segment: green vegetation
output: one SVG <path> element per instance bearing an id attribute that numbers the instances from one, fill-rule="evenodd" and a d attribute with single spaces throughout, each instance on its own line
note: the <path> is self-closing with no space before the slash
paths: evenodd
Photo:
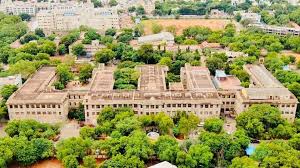
<path id="1" fill-rule="evenodd" d="M 4 118 L 8 118 L 7 112 L 6 102 L 11 95 L 18 89 L 17 86 L 13 85 L 5 85 L 1 88 L 0 89 L 0 97 L 2 97 L 2 100 L 0 102 L 0 120 Z"/>
<path id="2" fill-rule="evenodd" d="M 252 105 L 252 106 L 248 108 L 249 109 L 242 113 L 236 119 L 238 128 L 244 129 L 248 136 L 255 139 L 290 139 L 296 132 L 297 131 L 295 127 L 290 123 L 289 123 L 281 117 L 281 112 L 276 108 L 269 105 Z"/>
<path id="3" fill-rule="evenodd" d="M 70 73 L 70 67 L 67 65 L 65 64 L 61 64 L 57 66 L 56 71 L 58 77 L 58 81 L 54 83 L 55 88 L 60 90 L 64 89 L 68 82 L 72 79 L 73 79 L 73 75 L 71 71 Z"/>
<path id="4" fill-rule="evenodd" d="M 118 68 L 115 70 L 114 75 L 115 80 L 114 87 L 116 89 L 124 89 L 128 90 L 135 89 L 137 88 L 138 80 L 140 73 L 136 70 L 134 69 L 136 65 L 140 64 L 139 63 L 129 62 L 131 61 L 126 61 L 118 65 Z"/>

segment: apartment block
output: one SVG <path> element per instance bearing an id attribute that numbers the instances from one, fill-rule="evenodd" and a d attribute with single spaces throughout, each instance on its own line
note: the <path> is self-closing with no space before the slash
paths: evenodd
<path id="1" fill-rule="evenodd" d="M 36 16 L 38 27 L 43 29 L 46 31 L 67 31 L 78 28 L 81 26 L 87 26 L 99 30 L 104 31 L 109 28 L 114 28 L 119 29 L 120 25 L 119 16 L 117 12 L 117 8 L 94 8 L 93 3 L 87 2 L 89 3 L 81 3 L 70 5 L 67 3 L 63 3 L 59 6 L 54 6 L 53 9 L 47 10 L 42 10 L 38 12 Z"/>
<path id="2" fill-rule="evenodd" d="M 35 16 L 36 12 L 35 4 L 31 2 L 15 1 L 14 2 L 10 0 L 4 0 L 0 2 L 0 10 L 5 13 L 9 14 L 18 15 L 24 13 L 28 14 L 33 16 L 34 14 Z"/>

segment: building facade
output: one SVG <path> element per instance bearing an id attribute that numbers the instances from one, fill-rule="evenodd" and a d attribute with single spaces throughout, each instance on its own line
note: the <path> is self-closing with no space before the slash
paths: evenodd
<path id="1" fill-rule="evenodd" d="M 21 119 L 28 118 L 35 119 L 42 122 L 61 122 L 67 119 L 68 109 L 78 107 L 81 103 L 84 107 L 86 123 L 96 124 L 96 120 L 102 109 L 109 106 L 114 108 L 123 107 L 131 107 L 134 111 L 136 115 L 145 115 L 156 114 L 160 112 L 164 112 L 170 116 L 174 116 L 179 111 L 185 111 L 189 113 L 193 113 L 199 117 L 202 123 L 206 118 L 216 117 L 233 113 L 238 114 L 245 110 L 253 104 L 267 103 L 276 106 L 282 111 L 282 115 L 290 121 L 294 121 L 296 108 L 298 102 L 295 96 L 285 88 L 261 65 L 248 65 L 244 67 L 250 75 L 252 84 L 250 89 L 241 87 L 238 79 L 233 76 L 229 76 L 219 71 L 213 80 L 209 72 L 206 67 L 186 65 L 181 68 L 181 82 L 170 83 L 168 89 L 166 83 L 167 67 L 159 65 L 140 65 L 135 68 L 140 72 L 137 89 L 135 90 L 118 90 L 114 89 L 114 67 L 107 67 L 100 63 L 100 66 L 94 69 L 92 77 L 88 85 L 82 85 L 76 81 L 70 82 L 64 90 L 60 91 L 54 89 L 53 84 L 56 80 L 55 67 L 43 67 L 9 98 L 7 105 L 10 119 Z"/>
<path id="2" fill-rule="evenodd" d="M 300 34 L 300 29 L 298 28 L 284 27 L 280 26 L 276 26 L 261 24 L 250 24 L 249 27 L 254 27 L 258 28 L 267 33 L 279 35 L 279 36 L 292 35 L 299 36 Z"/>
<path id="3" fill-rule="evenodd" d="M 47 10 L 43 10 L 37 13 L 36 17 L 37 21 L 38 27 L 43 29 L 46 31 L 67 31 L 78 28 L 81 26 L 85 26 L 96 29 L 96 30 L 100 30 L 104 31 L 109 28 L 113 28 L 120 29 L 120 23 L 119 16 L 117 12 L 117 8 L 94 8 L 93 4 L 88 2 L 89 3 L 76 3 L 71 5 L 62 3 L 60 6 L 54 6 L 53 9 Z"/>

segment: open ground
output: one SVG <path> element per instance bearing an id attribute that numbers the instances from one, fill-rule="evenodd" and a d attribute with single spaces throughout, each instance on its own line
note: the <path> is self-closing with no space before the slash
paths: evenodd
<path id="1" fill-rule="evenodd" d="M 151 20 L 146 20 L 142 21 L 142 23 L 144 26 L 145 35 L 152 34 L 152 25 L 155 24 L 162 25 L 164 29 L 169 26 L 175 26 L 176 28 L 176 32 L 177 34 L 181 34 L 184 29 L 191 26 L 200 26 L 207 27 L 213 30 L 220 30 L 224 29 L 227 24 L 232 23 L 236 24 L 236 22 L 234 21 L 223 19 L 149 19 Z"/>

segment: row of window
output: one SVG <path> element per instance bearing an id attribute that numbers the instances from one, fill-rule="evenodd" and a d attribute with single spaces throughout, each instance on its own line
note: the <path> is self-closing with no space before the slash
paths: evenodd
<path id="1" fill-rule="evenodd" d="M 61 105 L 51 104 L 29 104 L 31 105 L 27 104 L 25 105 L 9 105 L 10 108 L 21 108 L 19 109 L 26 108 L 61 108 Z"/>
<path id="2" fill-rule="evenodd" d="M 63 113 L 59 112 L 25 112 L 27 113 L 23 112 L 15 112 L 15 115 L 25 115 L 23 114 L 32 115 L 58 115 L 56 114 L 60 115 Z"/>
<path id="3" fill-rule="evenodd" d="M 231 105 L 229 104 L 233 105 L 236 103 L 234 102 L 223 102 L 223 105 L 227 104 L 225 105 Z"/>
<path id="4" fill-rule="evenodd" d="M 206 112 L 199 111 L 201 112 L 193 112 L 194 114 L 199 115 L 219 115 L 219 112 L 218 111 L 214 112 L 210 111 L 204 111 Z M 142 112 L 141 115 L 153 115 L 158 113 L 160 112 Z M 167 115 L 168 114 L 171 116 L 176 114 L 178 112 L 176 111 L 167 111 Z M 101 113 L 99 112 L 91 112 L 92 117 L 93 116 L 98 115 Z M 87 117 L 91 116 L 90 115 L 90 112 L 87 112 Z M 136 112 L 135 110 L 135 114 L 138 114 L 137 110 Z M 193 113 L 190 111 L 188 111 L 188 113 Z"/>
<path id="5" fill-rule="evenodd" d="M 294 112 L 290 112 L 286 111 L 287 112 L 282 112 L 282 114 L 294 114 Z"/>
<path id="6" fill-rule="evenodd" d="M 144 108 L 149 109 L 149 108 L 153 109 L 157 109 L 161 107 L 162 108 L 187 108 L 185 107 L 194 108 L 218 108 L 219 106 L 220 105 L 204 104 L 206 105 L 198 104 L 173 104 L 155 105 L 148 105 L 130 104 L 113 104 L 113 106 L 114 108 L 119 107 L 129 107 L 140 108 Z M 107 105 L 86 105 L 86 109 L 89 109 L 90 106 L 93 109 L 95 109 L 103 108 Z"/>
<path id="7" fill-rule="evenodd" d="M 220 95 L 221 98 L 236 98 L 236 96 L 234 95 Z"/>

